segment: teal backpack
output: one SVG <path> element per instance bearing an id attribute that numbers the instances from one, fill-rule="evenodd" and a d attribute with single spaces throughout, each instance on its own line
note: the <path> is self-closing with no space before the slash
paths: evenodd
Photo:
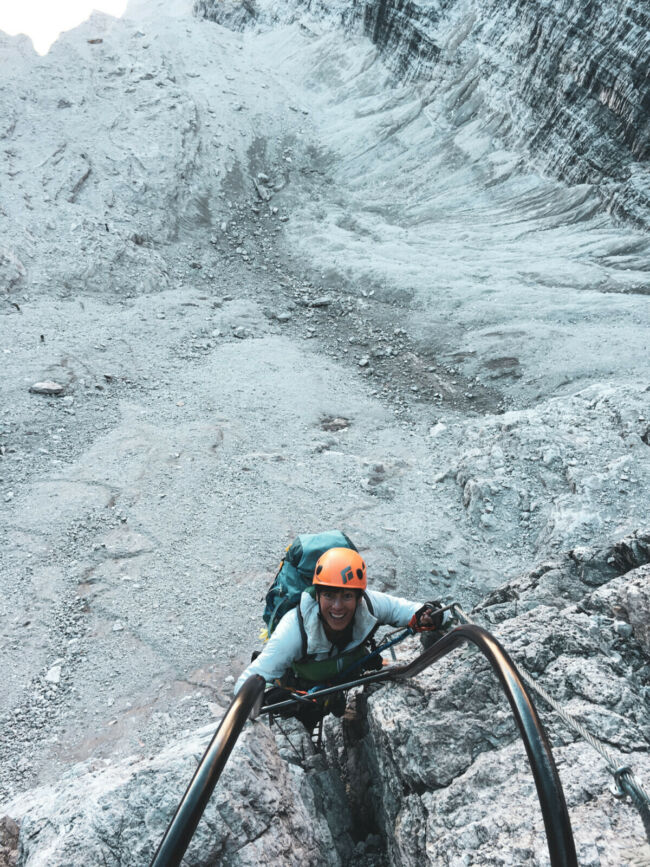
<path id="1" fill-rule="evenodd" d="M 322 554 L 331 548 L 338 547 L 357 549 L 350 539 L 341 531 L 328 531 L 316 534 L 300 534 L 287 549 L 279 570 L 266 596 L 266 605 L 263 617 L 270 637 L 283 615 L 296 606 L 303 591 L 311 586 L 316 563 Z"/>

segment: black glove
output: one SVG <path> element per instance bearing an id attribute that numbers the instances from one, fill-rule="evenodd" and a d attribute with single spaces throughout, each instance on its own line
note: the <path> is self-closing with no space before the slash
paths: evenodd
<path id="1" fill-rule="evenodd" d="M 273 686 L 265 690 L 264 694 L 263 705 L 270 705 L 286 701 L 291 699 L 291 690 L 283 687 Z"/>
<path id="2" fill-rule="evenodd" d="M 416 632 L 419 632 L 440 629 L 443 624 L 444 618 L 444 612 L 438 611 L 444 606 L 441 601 L 426 602 L 419 610 L 415 612 L 408 625 Z"/>

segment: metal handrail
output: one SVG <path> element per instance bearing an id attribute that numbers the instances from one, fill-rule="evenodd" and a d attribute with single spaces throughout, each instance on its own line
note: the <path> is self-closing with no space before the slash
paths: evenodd
<path id="1" fill-rule="evenodd" d="M 492 634 L 478 626 L 462 625 L 454 629 L 415 659 L 403 672 L 395 674 L 399 678 L 412 677 L 460 645 L 470 642 L 477 646 L 488 660 L 496 674 L 507 697 L 524 743 L 535 782 L 546 831 L 547 842 L 552 867 L 577 867 L 577 858 L 569 815 L 561 783 L 546 734 L 533 703 L 511 658 Z"/>
<path id="2" fill-rule="evenodd" d="M 218 778 L 249 714 L 254 709 L 258 712 L 272 712 L 305 702 L 313 703 L 320 697 L 363 684 L 388 680 L 403 680 L 414 676 L 459 646 L 469 642 L 474 644 L 489 661 L 507 696 L 526 750 L 535 782 L 546 831 L 551 867 L 577 867 L 577 859 L 570 821 L 562 787 L 545 731 L 513 661 L 497 640 L 483 628 L 473 625 L 462 625 L 452 630 L 410 663 L 399 666 L 392 666 L 381 672 L 360 678 L 354 681 L 320 690 L 309 698 L 297 695 L 277 704 L 256 708 L 264 687 L 263 679 L 257 675 L 248 678 L 230 706 L 196 772 L 152 862 L 150 867 L 178 867 Z"/>
<path id="3" fill-rule="evenodd" d="M 357 680 L 350 684 L 344 684 L 324 689 L 312 694 L 312 699 L 365 683 L 396 679 L 401 680 L 413 677 L 459 646 L 469 642 L 477 646 L 488 660 L 499 679 L 510 704 L 526 750 L 536 786 L 545 826 L 550 858 L 552 867 L 577 867 L 577 859 L 569 815 L 560 780 L 545 731 L 514 663 L 503 647 L 487 630 L 475 625 L 462 625 L 452 630 L 408 664 L 401 666 L 392 666 L 381 672 Z M 261 712 L 273 712 L 309 700 L 301 695 L 292 699 L 262 708 Z"/>
<path id="4" fill-rule="evenodd" d="M 197 768 L 153 858 L 150 867 L 177 867 L 180 863 L 230 754 L 249 716 L 262 699 L 265 686 L 265 680 L 257 674 L 247 679 L 229 707 Z"/>

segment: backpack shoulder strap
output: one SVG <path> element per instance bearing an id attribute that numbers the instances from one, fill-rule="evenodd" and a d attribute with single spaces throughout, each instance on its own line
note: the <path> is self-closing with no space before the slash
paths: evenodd
<path id="1" fill-rule="evenodd" d="M 368 645 L 373 652 L 377 648 L 377 644 L 374 637 L 376 633 L 379 629 L 381 624 L 376 623 L 372 628 L 362 643 Z"/>
<path id="2" fill-rule="evenodd" d="M 364 590 L 363 595 L 363 597 L 369 610 L 370 614 L 374 616 L 374 609 L 372 603 L 368 595 Z"/>
<path id="3" fill-rule="evenodd" d="M 307 655 L 307 636 L 305 628 L 304 623 L 303 617 L 301 609 L 300 600 L 297 606 L 297 616 L 302 642 L 302 657 L 300 658 L 305 658 Z"/>

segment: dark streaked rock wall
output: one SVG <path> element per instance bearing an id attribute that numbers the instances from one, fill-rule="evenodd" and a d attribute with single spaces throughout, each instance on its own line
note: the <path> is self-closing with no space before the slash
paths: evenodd
<path id="1" fill-rule="evenodd" d="M 472 0 L 442 0 L 438 2 L 406 2 L 402 0 L 375 0 L 363 4 L 363 26 L 397 76 L 447 82 L 454 74 L 466 76 L 468 67 L 473 69 L 494 108 L 500 104 L 513 121 L 510 136 L 532 155 L 538 167 L 573 183 L 599 184 L 609 207 L 642 223 L 648 223 L 650 130 L 650 7 L 642 2 L 613 3 L 578 0 L 522 0 L 508 4 L 494 0 L 480 4 Z"/>
<path id="2" fill-rule="evenodd" d="M 497 117 L 502 117 L 499 133 L 506 136 L 508 146 L 522 150 L 540 171 L 573 184 L 588 183 L 598 187 L 605 208 L 646 227 L 650 222 L 650 6 L 643 0 L 616 3 L 606 0 L 518 0 L 512 4 L 497 0 L 358 0 L 351 2 L 302 0 L 196 0 L 195 13 L 237 29 L 267 26 L 312 17 L 327 18 L 350 31 L 362 30 L 377 46 L 383 59 L 397 78 L 427 85 L 431 98 L 444 93 L 452 110 L 463 104 L 462 117 L 483 115 L 487 133 L 494 130 Z"/>

